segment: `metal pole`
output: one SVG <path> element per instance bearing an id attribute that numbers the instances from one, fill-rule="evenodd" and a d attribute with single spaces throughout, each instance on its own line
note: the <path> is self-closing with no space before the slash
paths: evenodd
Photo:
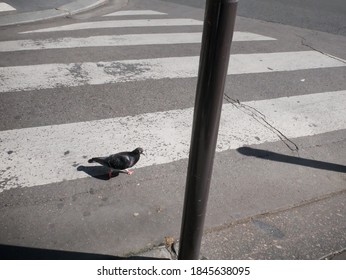
<path id="1" fill-rule="evenodd" d="M 207 0 L 206 4 L 200 60 L 193 121 L 192 134 L 187 175 L 185 195 L 181 229 L 179 251 L 178 259 L 198 259 L 199 255 L 205 217 L 210 184 L 222 106 L 224 87 L 228 67 L 230 51 L 235 21 L 237 4 L 238 0 Z"/>

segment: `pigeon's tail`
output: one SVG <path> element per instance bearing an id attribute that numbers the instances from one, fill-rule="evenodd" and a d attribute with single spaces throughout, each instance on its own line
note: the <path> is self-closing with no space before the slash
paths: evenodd
<path id="1" fill-rule="evenodd" d="M 89 163 L 97 162 L 98 163 L 102 165 L 107 165 L 105 166 L 109 165 L 107 163 L 107 157 L 96 157 L 89 159 L 88 162 Z"/>

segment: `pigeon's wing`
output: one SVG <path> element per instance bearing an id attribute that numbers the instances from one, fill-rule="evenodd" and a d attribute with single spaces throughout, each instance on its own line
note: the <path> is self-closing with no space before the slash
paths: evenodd
<path id="1" fill-rule="evenodd" d="M 110 167 L 121 170 L 126 169 L 133 166 L 133 162 L 132 158 L 128 153 L 124 152 L 125 153 L 120 153 L 109 156 L 108 160 L 109 164 Z"/>
<path id="2" fill-rule="evenodd" d="M 125 153 L 120 153 L 124 158 L 126 161 L 128 166 L 126 167 L 128 168 L 133 167 L 138 161 L 140 157 L 140 154 L 139 153 L 129 152 L 123 152 Z"/>

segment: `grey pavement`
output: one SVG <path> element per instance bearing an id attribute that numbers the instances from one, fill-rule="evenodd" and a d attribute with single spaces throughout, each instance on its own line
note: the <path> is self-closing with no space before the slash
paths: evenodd
<path id="1" fill-rule="evenodd" d="M 344 241 L 346 237 L 345 232 L 346 218 L 342 207 L 345 207 L 346 196 L 346 192 L 344 191 L 321 198 L 317 201 L 310 201 L 298 206 L 280 210 L 274 213 L 263 213 L 259 215 L 238 220 L 232 223 L 219 226 L 205 231 L 203 238 L 200 259 L 216 259 L 269 260 L 273 259 L 296 260 L 309 260 L 313 259 L 330 260 L 346 260 L 346 245 Z M 163 245 L 139 254 L 144 257 L 161 258 L 174 258 L 167 247 Z M 175 247 L 177 250 L 180 244 L 177 240 Z"/>
<path id="2" fill-rule="evenodd" d="M 47 2 L 44 6 L 42 4 L 37 2 L 31 3 L 30 9 L 34 11 L 23 12 L 21 13 L 14 13 L 0 16 L 0 26 L 7 26 L 24 24 L 36 22 L 58 18 L 71 16 L 80 13 L 88 11 L 106 4 L 110 1 L 108 0 L 79 0 L 75 1 L 71 0 L 64 0 L 62 5 L 47 9 L 42 9 L 42 7 L 47 7 L 48 6 Z M 119 6 L 119 8 L 123 6 L 127 3 L 127 0 L 115 0 Z M 61 3 L 61 1 L 49 1 L 51 7 L 55 4 Z M 25 10 L 30 8 L 24 8 Z"/>

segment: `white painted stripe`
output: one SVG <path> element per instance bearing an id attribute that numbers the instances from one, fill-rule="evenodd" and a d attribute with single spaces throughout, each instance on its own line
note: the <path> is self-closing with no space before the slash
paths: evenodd
<path id="1" fill-rule="evenodd" d="M 18 187 L 29 187 L 88 177 L 84 172 L 75 170 L 77 164 L 88 165 L 87 159 L 93 156 L 100 156 L 125 150 L 131 150 L 138 146 L 143 147 L 146 154 L 139 162 L 137 167 L 142 167 L 166 163 L 187 158 L 189 149 L 193 108 L 143 114 L 135 116 L 76 123 L 4 131 L 0 132 L 0 191 Z M 259 101 L 244 102 L 244 104 L 252 107 L 264 114 L 268 122 L 290 138 L 309 136 L 337 130 L 346 129 L 346 91 L 337 91 Z M 236 148 L 246 145 L 277 141 L 278 136 L 242 111 L 237 109 L 231 104 L 224 104 L 217 147 L 218 152 Z"/>
<path id="2" fill-rule="evenodd" d="M 21 91 L 45 89 L 65 86 L 66 87 L 135 81 L 151 79 L 176 78 L 183 78 L 196 77 L 198 68 L 199 57 L 176 57 L 135 60 L 128 60 L 92 63 L 50 64 L 6 67 L 0 68 L 0 92 Z M 241 74 L 260 73 L 280 71 L 288 71 L 308 69 L 346 66 L 346 63 L 315 51 L 305 51 L 301 52 L 264 53 L 250 54 L 241 54 L 231 55 L 228 74 Z"/>
<path id="3" fill-rule="evenodd" d="M 88 22 L 78 23 L 49 28 L 40 29 L 31 31 L 21 32 L 19 34 L 30 33 L 44 32 L 67 31 L 79 30 L 90 29 L 118 28 L 129 27 L 144 27 L 167 26 L 183 26 L 198 25 L 202 25 L 204 22 L 192 19 L 187 19 L 181 18 L 183 19 L 154 19 L 132 20 L 120 20 L 108 21 Z"/>
<path id="4" fill-rule="evenodd" d="M 5 41 L 0 42 L 0 52 L 20 51 L 27 50 L 55 49 L 68 48 L 92 47 L 111 46 L 121 46 L 165 44 L 176 44 L 197 43 L 201 42 L 202 33 L 164 33 L 162 34 L 157 33 L 153 34 L 137 34 L 121 35 L 99 36 L 94 36 L 83 38 L 74 38 L 68 37 L 55 39 L 37 40 L 27 40 Z M 276 40 L 273 38 L 252 33 L 242 32 L 235 32 L 234 35 L 233 41 L 245 41 Z"/>
<path id="5" fill-rule="evenodd" d="M 6 3 L 0 2 L 0 12 L 11 11 L 15 11 L 16 9 L 10 5 Z"/>
<path id="6" fill-rule="evenodd" d="M 104 15 L 102 16 L 124 16 L 141 15 L 167 15 L 167 13 L 164 13 L 151 10 L 125 10 L 123 11 L 119 11 L 112 13 Z"/>

